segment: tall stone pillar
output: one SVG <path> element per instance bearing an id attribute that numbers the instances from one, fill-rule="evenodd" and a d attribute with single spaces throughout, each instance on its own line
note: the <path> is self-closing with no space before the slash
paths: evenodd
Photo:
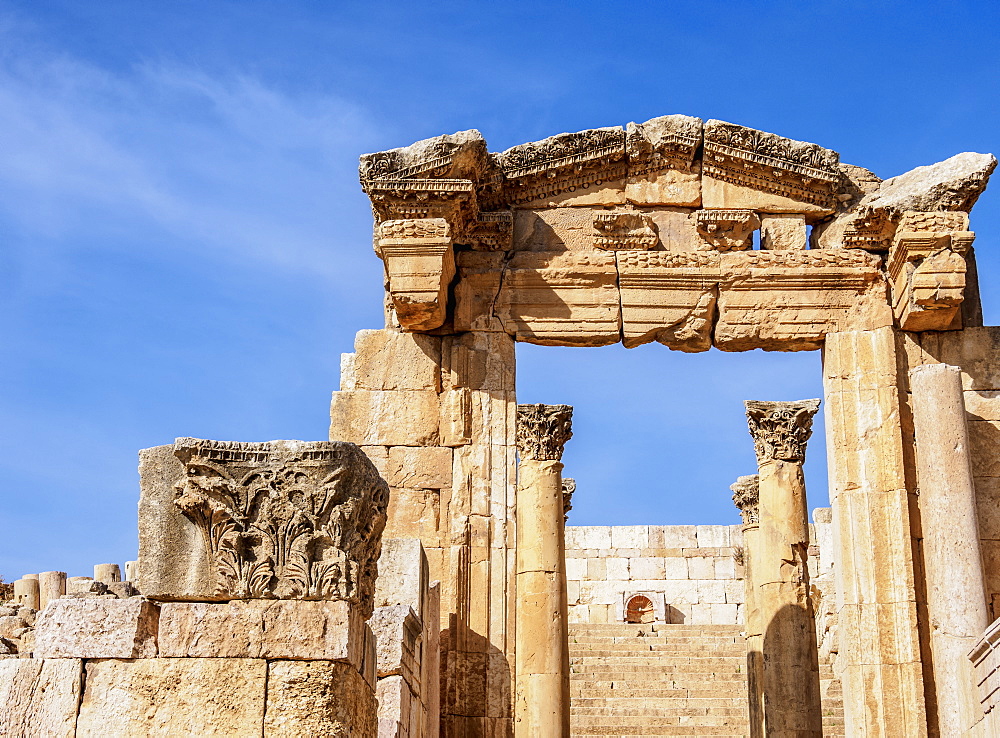
<path id="1" fill-rule="evenodd" d="M 960 368 L 945 364 L 925 364 L 909 371 L 916 446 L 916 456 L 930 632 L 930 639 L 939 730 L 941 736 L 963 735 L 981 716 L 968 655 L 989 623 L 986 601 L 975 492 L 969 454 L 969 444 Z"/>
<path id="2" fill-rule="evenodd" d="M 761 623 L 760 610 L 757 601 L 757 582 L 754 575 L 754 559 L 759 556 L 758 475 L 740 476 L 730 488 L 733 492 L 733 501 L 739 509 L 743 520 L 743 563 L 745 594 L 744 617 L 747 641 L 747 673 L 751 738 L 764 738 L 763 688 L 763 641 L 764 629 Z"/>
<path id="3" fill-rule="evenodd" d="M 564 505 L 561 458 L 564 444 L 571 436 L 572 407 L 565 405 L 536 405 L 517 406 L 517 443 L 520 456 L 516 510 L 515 689 L 515 735 L 519 738 L 569 738 L 569 663 L 564 531 Z"/>
<path id="4" fill-rule="evenodd" d="M 836 562 L 837 618 L 839 651 L 837 667 L 843 685 L 846 735 L 856 736 L 927 735 L 922 656 L 918 626 L 914 559 L 918 544 L 909 518 L 917 503 L 903 439 L 900 366 L 904 364 L 894 328 L 828 333 L 823 350 L 823 361 L 828 464 Z"/>
<path id="5" fill-rule="evenodd" d="M 762 631 L 762 682 L 764 729 L 767 736 L 797 738 L 822 735 L 822 714 L 814 610 L 809 588 L 808 559 L 809 530 L 803 466 L 807 441 L 811 434 L 813 416 L 819 408 L 819 399 L 795 402 L 746 402 L 747 417 L 757 456 L 759 472 L 758 539 L 752 567 L 753 579 L 757 586 L 754 596 Z"/>

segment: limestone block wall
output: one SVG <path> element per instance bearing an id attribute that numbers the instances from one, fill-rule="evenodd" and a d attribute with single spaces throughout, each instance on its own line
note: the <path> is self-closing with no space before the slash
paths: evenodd
<path id="1" fill-rule="evenodd" d="M 742 525 L 678 525 L 674 526 L 570 526 L 566 528 L 567 585 L 570 623 L 611 623 L 625 621 L 627 603 L 635 595 L 643 595 L 652 600 L 656 622 L 697 625 L 720 624 L 739 624 L 743 622 L 745 597 L 742 560 Z M 832 568 L 832 535 L 828 509 L 819 509 L 813 515 L 823 522 L 811 525 L 810 574 L 822 583 L 820 577 Z"/>
<path id="2" fill-rule="evenodd" d="M 1000 619 L 991 624 L 969 655 L 973 665 L 975 686 L 982 709 L 983 717 L 970 732 L 972 736 L 985 738 L 1000 735 L 1000 671 Z"/>

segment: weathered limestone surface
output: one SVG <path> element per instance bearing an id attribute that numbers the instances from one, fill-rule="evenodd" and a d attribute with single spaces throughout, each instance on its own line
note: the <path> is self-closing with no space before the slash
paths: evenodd
<path id="1" fill-rule="evenodd" d="M 85 687 L 75 734 L 81 738 L 129 737 L 193 735 L 202 736 L 241 736 L 260 735 L 263 727 L 268 664 L 265 660 L 227 658 L 158 658 L 130 660 L 96 660 L 87 662 Z"/>
<path id="2" fill-rule="evenodd" d="M 332 661 L 271 661 L 267 666 L 266 711 L 263 721 L 263 736 L 329 736 L 339 738 L 374 738 L 377 734 L 376 700 L 374 690 L 352 666 Z"/>
<path id="3" fill-rule="evenodd" d="M 0 735 L 28 738 L 71 738 L 76 735 L 76 722 L 82 687 L 82 661 L 75 659 L 23 659 L 12 658 L 0 660 Z"/>
<path id="4" fill-rule="evenodd" d="M 101 659 L 106 658 L 154 658 L 157 654 L 157 636 L 160 611 L 156 604 L 140 597 L 125 599 L 70 599 L 51 602 L 39 616 L 35 624 L 34 645 L 34 657 L 43 659 L 66 658 Z"/>
<path id="5" fill-rule="evenodd" d="M 927 735 L 927 725 L 918 624 L 914 556 L 918 543 L 911 528 L 910 510 L 916 507 L 912 476 L 908 476 L 901 424 L 901 382 L 896 331 L 890 327 L 872 331 L 848 331 L 828 335 L 824 350 L 824 381 L 828 463 L 837 558 L 838 628 L 840 645 L 838 667 L 843 681 L 846 730 L 848 735 Z"/>
<path id="6" fill-rule="evenodd" d="M 957 735 L 963 733 L 979 719 L 979 700 L 969 688 L 973 676 L 968 654 L 988 624 L 974 485 L 971 466 L 960 370 L 956 367 L 942 364 L 924 364 L 910 370 L 911 404 L 913 410 L 920 509 L 922 520 L 924 559 L 938 729 L 941 735 Z"/>
<path id="7" fill-rule="evenodd" d="M 54 600 L 58 600 L 62 595 L 66 594 L 66 588 L 67 576 L 65 572 L 55 571 L 43 572 L 38 575 L 39 591 L 39 609 L 45 609 L 48 603 Z"/>
<path id="8" fill-rule="evenodd" d="M 178 438 L 172 450 L 180 465 L 169 463 L 162 447 L 151 454 L 143 469 L 140 508 L 140 563 L 143 591 L 153 599 L 220 600 L 265 598 L 343 600 L 357 604 L 363 614 L 371 612 L 376 568 L 389 491 L 370 460 L 358 447 L 348 443 L 281 441 L 265 443 L 235 443 Z"/>
<path id="9" fill-rule="evenodd" d="M 364 622 L 356 606 L 343 601 L 247 600 L 226 603 L 174 602 L 163 603 L 160 610 L 159 647 L 160 655 L 166 657 L 211 658 L 315 659 L 346 662 L 360 670 L 364 656 Z"/>
<path id="10" fill-rule="evenodd" d="M 627 201 L 637 205 L 658 205 L 699 207 L 701 200 L 700 164 L 695 162 L 695 154 L 702 140 L 702 119 L 683 115 L 666 115 L 641 123 L 630 122 L 626 128 L 626 143 L 628 162 L 625 195 Z"/>

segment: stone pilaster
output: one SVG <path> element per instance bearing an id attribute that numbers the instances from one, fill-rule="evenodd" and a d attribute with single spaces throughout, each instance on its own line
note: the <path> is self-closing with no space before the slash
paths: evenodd
<path id="1" fill-rule="evenodd" d="M 747 636 L 747 648 L 748 688 L 751 738 L 764 738 L 763 691 L 763 631 L 757 594 L 757 583 L 754 577 L 754 561 L 759 555 L 759 478 L 756 474 L 739 477 L 731 487 L 734 503 L 740 511 L 743 522 L 743 562 L 745 593 L 745 614 L 744 618 Z"/>
<path id="2" fill-rule="evenodd" d="M 540 736 L 569 737 L 569 665 L 564 533 L 565 502 L 561 458 L 564 444 L 572 435 L 571 427 L 572 407 L 564 405 L 519 405 L 517 413 L 517 442 L 519 454 L 517 508 L 515 695 L 515 734 L 518 738 Z"/>
<path id="3" fill-rule="evenodd" d="M 822 720 L 814 610 L 809 589 L 809 575 L 807 566 L 809 535 L 803 464 L 813 418 L 820 404 L 819 399 L 795 402 L 746 402 L 749 429 L 754 442 L 759 468 L 758 541 L 751 570 L 756 589 L 754 596 L 759 616 L 762 661 L 758 694 L 762 696 L 764 732 L 767 736 L 822 736 Z"/>

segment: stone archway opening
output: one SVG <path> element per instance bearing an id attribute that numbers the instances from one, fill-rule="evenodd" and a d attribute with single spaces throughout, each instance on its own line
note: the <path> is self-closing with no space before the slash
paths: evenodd
<path id="1" fill-rule="evenodd" d="M 643 595 L 634 595 L 628 602 L 626 608 L 626 622 L 633 624 L 650 624 L 654 622 L 655 616 L 653 603 L 649 598 Z"/>

